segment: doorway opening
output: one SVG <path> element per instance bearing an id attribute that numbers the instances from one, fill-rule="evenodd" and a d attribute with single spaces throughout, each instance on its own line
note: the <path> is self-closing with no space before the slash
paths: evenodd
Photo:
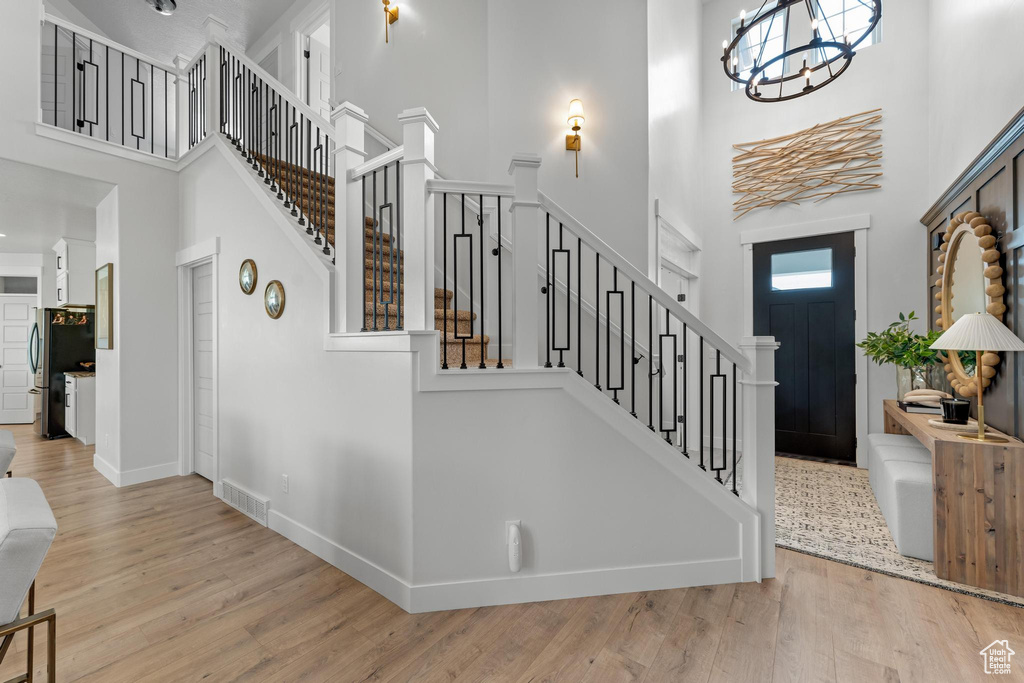
<path id="1" fill-rule="evenodd" d="M 325 20 L 303 37 L 302 82 L 305 103 L 327 120 L 330 120 L 331 106 L 330 98 L 331 94 L 331 30 L 329 16 Z"/>
<path id="2" fill-rule="evenodd" d="M 180 475 L 195 473 L 213 482 L 215 495 L 220 495 L 218 444 L 217 299 L 218 288 L 216 246 L 204 255 L 194 254 L 194 260 L 179 264 L 180 368 L 181 432 Z"/>
<path id="3" fill-rule="evenodd" d="M 856 393 L 855 300 L 854 233 L 847 232 L 753 244 L 753 334 L 774 336 L 781 344 L 776 356 L 776 451 L 783 455 L 856 466 L 857 438 Z"/>

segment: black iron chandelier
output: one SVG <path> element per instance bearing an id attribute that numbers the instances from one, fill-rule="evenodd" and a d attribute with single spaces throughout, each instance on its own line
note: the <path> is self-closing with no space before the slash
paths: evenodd
<path id="1" fill-rule="evenodd" d="M 841 29 L 834 30 L 821 7 L 821 0 L 764 0 L 762 5 L 748 22 L 745 13 L 741 13 L 739 27 L 732 41 L 723 41 L 723 65 L 726 75 L 735 82 L 744 86 L 747 97 L 758 102 L 780 102 L 810 94 L 835 80 L 849 68 L 858 45 L 871 35 L 881 18 L 881 0 L 856 0 L 857 4 L 870 11 L 870 19 L 864 28 L 859 28 L 855 34 L 844 33 Z M 796 24 L 806 20 L 808 42 L 789 48 L 789 37 L 800 37 L 802 27 Z M 781 38 L 783 50 L 767 50 L 769 42 Z M 791 65 L 802 59 L 799 70 Z"/>

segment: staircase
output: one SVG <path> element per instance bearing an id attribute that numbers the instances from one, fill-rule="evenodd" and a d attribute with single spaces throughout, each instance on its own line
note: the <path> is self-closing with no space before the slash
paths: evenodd
<path id="1" fill-rule="evenodd" d="M 296 217 L 308 217 L 306 232 L 320 240 L 321 233 L 326 232 L 325 254 L 332 250 L 335 242 L 335 178 L 261 154 L 254 154 L 265 177 L 265 181 Z M 402 330 L 404 318 L 397 302 L 404 291 L 404 250 L 398 250 L 394 262 L 390 235 L 376 226 L 373 218 L 368 216 L 365 220 L 364 235 L 364 288 L 365 292 L 364 329 L 368 331 Z M 455 293 L 451 290 L 435 288 L 435 329 L 442 332 L 440 359 L 442 368 L 498 367 L 511 365 L 509 361 L 489 358 L 488 349 L 491 340 L 489 335 L 474 334 L 474 322 L 478 317 L 476 313 L 451 308 Z M 392 275 L 397 275 L 394 284 L 397 289 L 392 288 Z"/>

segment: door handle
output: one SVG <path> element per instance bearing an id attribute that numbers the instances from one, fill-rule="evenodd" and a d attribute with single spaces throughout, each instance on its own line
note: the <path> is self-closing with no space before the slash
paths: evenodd
<path id="1" fill-rule="evenodd" d="M 70 398 L 70 394 L 66 394 L 65 397 L 65 407 L 70 407 L 70 402 L 69 404 Z"/>

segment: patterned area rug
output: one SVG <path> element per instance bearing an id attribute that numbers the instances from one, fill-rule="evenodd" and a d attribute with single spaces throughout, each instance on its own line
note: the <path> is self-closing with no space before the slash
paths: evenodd
<path id="1" fill-rule="evenodd" d="M 935 575 L 932 563 L 906 557 L 899 554 L 870 487 L 867 470 L 783 457 L 776 457 L 776 542 L 777 546 L 961 593 L 1024 608 L 1024 599 L 940 579 Z"/>

